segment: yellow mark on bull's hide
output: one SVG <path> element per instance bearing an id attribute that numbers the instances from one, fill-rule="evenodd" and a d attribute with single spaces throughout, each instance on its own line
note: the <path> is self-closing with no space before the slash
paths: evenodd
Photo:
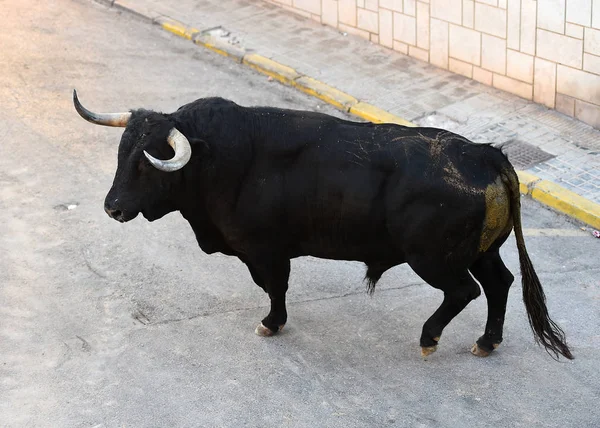
<path id="1" fill-rule="evenodd" d="M 485 217 L 480 240 L 480 245 L 479 249 L 482 253 L 487 250 L 500 235 L 508 232 L 512 226 L 512 222 L 510 216 L 510 200 L 508 192 L 499 176 L 495 182 L 487 186 L 485 193 Z"/>

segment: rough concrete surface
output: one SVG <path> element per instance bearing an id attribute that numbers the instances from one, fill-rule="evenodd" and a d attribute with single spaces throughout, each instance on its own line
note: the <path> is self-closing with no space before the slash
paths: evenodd
<path id="1" fill-rule="evenodd" d="M 109 219 L 101 209 L 116 166 L 116 149 L 121 130 L 94 126 L 78 117 L 71 104 L 71 89 L 77 88 L 83 104 L 98 111 L 115 111 L 142 106 L 169 111 L 200 96 L 219 95 L 246 105 L 273 105 L 338 113 L 330 107 L 140 21 L 87 1 L 57 0 L 46 2 L 8 0 L 0 3 L 0 53 L 0 298 L 0 427 L 166 427 L 358 427 L 373 426 L 441 427 L 484 426 L 538 427 L 597 426 L 599 418 L 600 293 L 597 240 L 567 220 L 525 200 L 523 211 L 529 252 L 544 285 L 551 315 L 565 329 L 577 360 L 557 363 L 535 344 L 527 323 L 518 276 L 509 300 L 504 344 L 489 359 L 470 356 L 469 347 L 483 331 L 486 309 L 483 296 L 470 304 L 445 330 L 438 352 L 423 362 L 417 345 L 422 324 L 441 302 L 441 295 L 402 266 L 385 274 L 373 299 L 365 295 L 364 268 L 356 263 L 303 258 L 293 261 L 289 297 L 289 322 L 282 334 L 272 338 L 255 337 L 253 329 L 268 310 L 268 300 L 237 259 L 201 253 L 189 227 L 177 213 L 151 224 L 140 218 L 124 225 Z M 518 273 L 515 245 L 511 239 L 502 252 L 511 271 Z"/>

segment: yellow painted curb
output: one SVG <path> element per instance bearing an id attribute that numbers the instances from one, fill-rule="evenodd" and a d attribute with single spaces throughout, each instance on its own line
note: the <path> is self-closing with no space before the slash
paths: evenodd
<path id="1" fill-rule="evenodd" d="M 160 17 L 155 21 L 160 24 L 162 28 L 180 37 L 190 40 L 197 34 L 200 33 L 198 29 L 192 27 L 188 27 L 184 24 L 178 21 L 168 18 L 164 17 Z"/>
<path id="2" fill-rule="evenodd" d="M 376 123 L 393 123 L 414 128 L 416 125 L 406 120 L 392 114 L 384 110 L 364 102 L 359 102 L 350 108 L 349 112 L 366 120 Z"/>
<path id="3" fill-rule="evenodd" d="M 347 94 L 324 83 L 310 77 L 304 76 L 297 79 L 293 82 L 293 86 L 310 95 L 320 99 L 340 109 L 347 111 L 354 105 L 358 103 L 357 99 Z"/>
<path id="4" fill-rule="evenodd" d="M 541 180 L 535 184 L 531 194 L 532 198 L 554 209 L 594 227 L 600 229 L 600 205 L 589 200 L 552 182 L 545 180 Z"/>
<path id="5" fill-rule="evenodd" d="M 267 75 L 285 84 L 291 85 L 293 81 L 302 76 L 297 71 L 290 67 L 285 66 L 277 62 L 263 56 L 256 54 L 249 54 L 244 56 L 243 60 L 243 64 L 255 69 L 262 73 Z"/>
<path id="6" fill-rule="evenodd" d="M 244 49 L 238 48 L 228 43 L 222 41 L 209 35 L 199 35 L 195 37 L 194 36 L 193 40 L 195 44 L 202 46 L 212 51 L 224 56 L 229 57 L 240 63 L 242 63 L 244 56 L 246 53 Z"/>
<path id="7" fill-rule="evenodd" d="M 541 179 L 533 174 L 525 171 L 516 171 L 517 173 L 520 185 L 520 192 L 525 195 L 530 194 L 536 182 L 539 182 Z"/>

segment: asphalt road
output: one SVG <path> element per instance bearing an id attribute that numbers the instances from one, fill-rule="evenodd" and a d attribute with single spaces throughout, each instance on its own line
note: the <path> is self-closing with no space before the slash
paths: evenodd
<path id="1" fill-rule="evenodd" d="M 438 352 L 425 361 L 421 359 L 418 344 L 421 326 L 441 302 L 441 294 L 422 282 L 405 266 L 386 272 L 373 298 L 365 294 L 361 264 L 304 258 L 293 261 L 286 330 L 275 338 L 260 338 L 252 331 L 268 310 L 268 300 L 236 258 L 202 254 L 187 223 L 176 212 L 151 225 L 141 217 L 124 225 L 109 219 L 103 211 L 103 199 L 112 182 L 121 130 L 90 125 L 78 117 L 71 104 L 71 90 L 77 87 L 83 104 L 98 111 L 117 111 L 140 107 L 169 111 L 198 97 L 220 95 L 244 105 L 271 105 L 338 113 L 321 103 L 149 25 L 85 0 L 0 1 L 0 55 L 0 427 L 77 427 L 287 427 L 575 427 L 600 426 L 600 256 L 600 242 L 569 221 L 527 200 L 523 210 L 529 252 L 545 287 L 551 316 L 564 327 L 576 358 L 573 362 L 555 362 L 535 343 L 527 322 L 518 277 L 509 299 L 504 344 L 487 360 L 472 356 L 468 349 L 484 329 L 486 306 L 483 296 L 470 304 L 445 330 Z M 512 238 L 502 252 L 512 272 L 518 273 L 515 247 Z"/>

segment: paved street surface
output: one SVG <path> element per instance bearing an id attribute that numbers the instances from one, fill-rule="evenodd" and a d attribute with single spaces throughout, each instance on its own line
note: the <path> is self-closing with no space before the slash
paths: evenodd
<path id="1" fill-rule="evenodd" d="M 361 264 L 304 258 L 293 261 L 286 329 L 278 337 L 260 338 L 252 331 L 268 310 L 268 300 L 238 260 L 221 255 L 205 256 L 197 246 L 190 228 L 176 212 L 151 225 L 141 217 L 121 225 L 103 213 L 103 201 L 112 181 L 121 130 L 90 125 L 77 116 L 71 104 L 71 89 L 77 88 L 83 104 L 98 111 L 115 111 L 142 106 L 169 111 L 200 96 L 219 95 L 245 105 L 271 105 L 338 113 L 323 104 L 140 21 L 85 0 L 1 1 L 0 53 L 0 369 L 0 427 L 476 427 L 590 427 L 599 425 L 600 345 L 600 242 L 576 225 L 526 199 L 523 210 L 527 246 L 546 291 L 551 316 L 566 330 L 576 360 L 556 363 L 535 343 L 527 322 L 518 277 L 509 300 L 504 344 L 487 360 L 472 356 L 468 349 L 483 331 L 486 310 L 484 297 L 475 300 L 445 330 L 438 352 L 423 362 L 418 345 L 421 326 L 441 302 L 441 294 L 424 283 L 404 266 L 386 272 L 373 298 L 366 295 Z M 512 272 L 518 273 L 515 247 L 512 238 L 502 252 Z"/>

